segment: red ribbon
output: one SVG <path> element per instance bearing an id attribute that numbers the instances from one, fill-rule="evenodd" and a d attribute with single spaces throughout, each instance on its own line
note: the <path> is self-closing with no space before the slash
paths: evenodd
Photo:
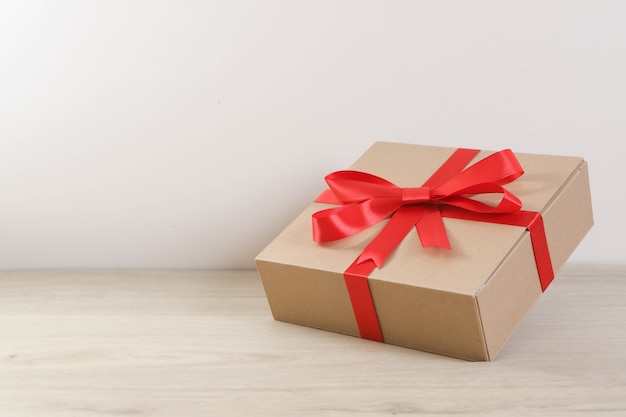
<path id="1" fill-rule="evenodd" d="M 529 230 L 541 285 L 544 292 L 554 277 L 541 213 L 521 210 L 521 201 L 502 186 L 519 178 L 524 172 L 512 151 L 504 150 L 493 154 L 464 169 L 479 151 L 470 149 L 457 149 L 445 163 L 419 188 L 401 188 L 386 180 L 370 174 L 356 171 L 338 171 L 327 176 L 326 180 L 330 188 L 314 201 L 341 205 L 313 213 L 313 239 L 318 242 L 327 242 L 347 237 L 366 229 L 388 217 L 388 222 L 344 273 L 345 279 L 361 337 L 382 342 L 383 340 L 367 278 L 376 267 L 381 268 L 386 259 L 414 226 L 424 247 L 436 246 L 451 249 L 443 222 L 444 217 L 521 226 Z M 502 195 L 499 203 L 492 206 L 468 197 L 485 193 Z"/>

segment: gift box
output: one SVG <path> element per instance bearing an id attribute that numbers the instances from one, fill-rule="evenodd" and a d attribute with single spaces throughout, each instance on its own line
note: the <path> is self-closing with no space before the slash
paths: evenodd
<path id="1" fill-rule="evenodd" d="M 256 263 L 273 316 L 277 320 L 293 323 L 468 360 L 493 360 L 535 302 L 542 294 L 593 224 L 587 164 L 581 157 L 514 153 L 509 150 L 495 152 L 383 142 L 376 142 L 348 170 L 331 173 L 326 178 L 328 187 L 257 256 Z"/>

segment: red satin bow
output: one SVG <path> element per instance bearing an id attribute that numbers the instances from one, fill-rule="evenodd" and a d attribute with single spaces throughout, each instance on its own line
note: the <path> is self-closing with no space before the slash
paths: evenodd
<path id="1" fill-rule="evenodd" d="M 371 174 L 355 171 L 340 171 L 327 175 L 326 180 L 330 188 L 318 198 L 318 202 L 341 204 L 341 206 L 316 212 L 313 216 L 313 239 L 318 242 L 327 242 L 347 237 L 364 230 L 390 216 L 390 220 L 380 234 L 371 242 L 358 259 L 357 264 L 371 258 L 378 268 L 414 225 L 424 247 L 437 246 L 450 249 L 450 245 L 444 228 L 441 211 L 450 209 L 481 214 L 500 214 L 518 212 L 522 207 L 521 201 L 502 186 L 520 177 L 524 172 L 513 152 L 507 149 L 493 154 L 461 171 L 455 168 L 434 175 L 420 188 L 401 188 L 386 180 Z M 494 206 L 472 199 L 469 195 L 501 193 L 500 202 Z M 475 155 L 468 150 L 466 160 Z"/>
<path id="2" fill-rule="evenodd" d="M 539 212 L 521 210 L 521 201 L 502 186 L 523 175 L 523 170 L 512 152 L 508 150 L 497 152 L 469 167 L 465 168 L 479 151 L 474 149 L 457 149 L 420 188 L 401 188 L 379 177 L 356 171 L 341 171 L 331 174 L 326 178 L 330 188 L 317 198 L 317 202 L 342 205 L 313 214 L 313 229 L 314 239 L 319 242 L 331 241 L 352 235 L 390 216 L 389 220 L 353 263 L 344 272 L 344 277 L 361 337 L 382 342 L 383 337 L 367 278 L 376 267 L 380 268 L 385 260 L 412 228 L 416 227 L 423 246 L 436 246 L 450 248 L 442 217 L 446 217 L 524 227 L 529 231 L 542 292 L 546 289 L 554 277 L 542 216 Z M 479 193 L 500 193 L 502 197 L 498 204 L 491 206 L 468 197 Z"/>

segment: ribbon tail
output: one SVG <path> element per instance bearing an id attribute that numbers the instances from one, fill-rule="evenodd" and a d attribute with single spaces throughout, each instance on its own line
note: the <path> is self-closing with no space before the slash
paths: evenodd
<path id="1" fill-rule="evenodd" d="M 423 213 L 420 219 L 415 225 L 422 245 L 424 247 L 439 247 L 447 249 L 451 249 L 443 221 L 443 219 L 439 208 L 433 205 L 429 205 L 424 207 Z"/>

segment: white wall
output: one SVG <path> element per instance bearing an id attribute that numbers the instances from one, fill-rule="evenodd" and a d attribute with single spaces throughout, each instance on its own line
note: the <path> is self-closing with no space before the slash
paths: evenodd
<path id="1" fill-rule="evenodd" d="M 570 262 L 623 263 L 623 240 L 626 235 L 623 146 L 626 135 L 626 2 L 588 1 L 440 1 L 74 1 L 12 1 L 0 5 L 0 268 L 252 268 L 254 255 L 324 187 L 323 175 L 346 167 L 377 139 L 394 141 L 583 156 L 590 161 L 596 225 Z"/>

